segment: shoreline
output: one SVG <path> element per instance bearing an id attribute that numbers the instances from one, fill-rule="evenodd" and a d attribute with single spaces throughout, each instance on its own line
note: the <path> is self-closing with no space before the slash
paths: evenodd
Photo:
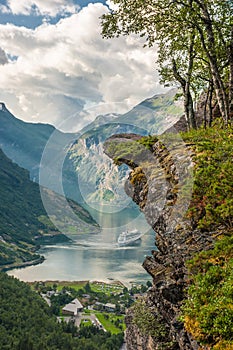
<path id="1" fill-rule="evenodd" d="M 45 261 L 45 257 L 44 256 L 40 256 L 38 259 L 32 260 L 29 261 L 16 263 L 9 265 L 0 266 L 0 272 L 4 272 L 16 269 L 19 269 L 31 266 L 33 266 L 41 264 Z"/>
<path id="2" fill-rule="evenodd" d="M 33 253 L 37 253 L 41 248 L 43 246 L 55 244 L 72 242 L 72 239 L 61 233 L 57 234 L 47 235 L 40 237 L 42 241 L 34 246 Z M 2 265 L 0 265 L 0 272 L 4 272 L 16 269 L 20 269 L 23 268 L 37 265 L 41 264 L 46 260 L 44 256 L 42 255 L 36 254 L 39 255 L 39 258 L 33 260 L 29 260 L 24 262 L 22 261 L 17 263 Z M 36 241 L 37 244 L 39 241 L 39 237 Z"/>
<path id="3" fill-rule="evenodd" d="M 79 285 L 84 285 L 88 283 L 93 284 L 98 284 L 113 285 L 118 286 L 122 288 L 127 287 L 122 281 L 116 280 L 102 281 L 104 280 L 71 280 L 73 281 L 67 280 L 54 280 L 48 279 L 50 280 L 39 280 L 24 282 L 30 285 L 32 285 L 36 283 L 42 283 L 50 285 L 54 284 L 61 285 L 70 286 L 78 284 Z"/>

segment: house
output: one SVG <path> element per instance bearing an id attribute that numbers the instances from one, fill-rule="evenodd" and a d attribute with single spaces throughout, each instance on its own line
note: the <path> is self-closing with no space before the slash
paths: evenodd
<path id="1" fill-rule="evenodd" d="M 46 294 L 48 298 L 49 296 L 49 298 L 54 295 L 56 294 L 56 292 L 52 290 L 49 291 L 48 290 Z"/>
<path id="2" fill-rule="evenodd" d="M 90 299 L 90 295 L 88 294 L 83 294 L 82 297 L 86 299 Z"/>
<path id="3" fill-rule="evenodd" d="M 116 309 L 116 305 L 115 304 L 107 303 L 104 305 L 104 309 L 109 312 L 115 312 Z"/>
<path id="4" fill-rule="evenodd" d="M 79 311 L 80 313 L 83 309 L 83 307 L 79 300 L 76 298 L 64 307 L 63 306 L 62 311 L 63 315 L 76 316 L 77 316 Z"/>
<path id="5" fill-rule="evenodd" d="M 93 309 L 96 310 L 103 310 L 105 305 L 103 303 L 99 302 L 95 302 L 94 306 L 93 304 Z"/>

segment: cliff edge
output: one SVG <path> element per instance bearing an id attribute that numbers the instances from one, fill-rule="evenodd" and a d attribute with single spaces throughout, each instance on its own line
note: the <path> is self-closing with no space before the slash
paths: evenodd
<path id="1" fill-rule="evenodd" d="M 113 136 L 105 142 L 105 152 L 117 164 L 125 163 L 132 169 L 125 187 L 125 191 L 140 207 L 148 222 L 156 233 L 155 246 L 151 256 L 146 257 L 143 263 L 143 267 L 153 277 L 153 286 L 149 289 L 146 297 L 129 310 L 126 319 L 127 328 L 126 337 L 128 350 L 182 349 L 184 350 L 209 349 L 209 347 L 201 347 L 191 334 L 187 332 L 181 319 L 181 306 L 186 298 L 187 288 L 190 282 L 186 262 L 196 254 L 213 248 L 215 239 L 219 234 L 219 230 L 215 227 L 211 229 L 200 228 L 193 222 L 193 218 L 186 215 L 187 211 L 193 198 L 193 190 L 194 180 L 193 171 L 195 166 L 194 159 L 195 154 L 192 142 L 186 142 L 176 133 L 157 136 L 142 137 L 134 134 L 124 134 Z"/>

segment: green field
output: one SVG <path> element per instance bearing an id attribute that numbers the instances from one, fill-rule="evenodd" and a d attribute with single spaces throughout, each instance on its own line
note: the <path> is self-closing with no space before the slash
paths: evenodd
<path id="1" fill-rule="evenodd" d="M 91 326 L 92 324 L 93 323 L 89 320 L 82 320 L 80 326 L 83 327 Z"/>
<path id="2" fill-rule="evenodd" d="M 122 283 L 120 282 L 111 283 L 111 284 L 105 282 L 101 282 L 95 281 L 96 282 L 82 281 L 45 281 L 43 282 L 42 282 L 45 287 L 49 287 L 53 288 L 56 284 L 56 288 L 59 292 L 60 291 L 64 288 L 72 288 L 77 291 L 81 289 L 84 289 L 85 285 L 89 282 L 92 291 L 96 293 L 101 292 L 107 295 L 111 295 L 109 294 L 114 293 L 120 294 L 123 290 L 124 287 Z M 31 282 L 33 283 L 28 283 L 33 287 L 31 288 L 36 289 L 36 285 L 38 285 L 38 282 Z"/>
<path id="3" fill-rule="evenodd" d="M 101 323 L 105 329 L 113 334 L 117 334 L 121 332 L 126 328 L 124 321 L 124 316 L 117 316 L 113 314 L 107 313 L 103 313 L 95 312 L 95 314 L 98 319 Z M 123 329 L 118 328 L 114 323 L 114 322 L 118 320 L 119 320 L 123 323 L 119 323 L 122 325 Z"/>
<path id="4" fill-rule="evenodd" d="M 58 291 L 60 291 L 65 287 L 72 288 L 76 290 L 82 289 L 88 282 L 89 281 L 59 281 L 55 280 L 53 281 L 34 282 L 28 282 L 32 288 L 33 289 L 37 289 L 37 287 L 38 283 L 46 287 L 51 287 L 51 289 L 53 289 L 55 285 Z"/>

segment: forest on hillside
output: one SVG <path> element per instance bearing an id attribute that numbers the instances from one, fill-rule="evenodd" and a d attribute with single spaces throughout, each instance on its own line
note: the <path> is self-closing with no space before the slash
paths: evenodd
<path id="1" fill-rule="evenodd" d="M 72 323 L 68 324 L 64 322 L 59 323 L 46 302 L 36 292 L 32 291 L 29 285 L 14 278 L 9 276 L 5 273 L 0 273 L 0 343 L 1 350 L 71 350 L 119 350 L 123 340 L 123 332 L 113 336 L 111 333 L 100 330 L 93 326 L 85 327 L 78 330 Z"/>

